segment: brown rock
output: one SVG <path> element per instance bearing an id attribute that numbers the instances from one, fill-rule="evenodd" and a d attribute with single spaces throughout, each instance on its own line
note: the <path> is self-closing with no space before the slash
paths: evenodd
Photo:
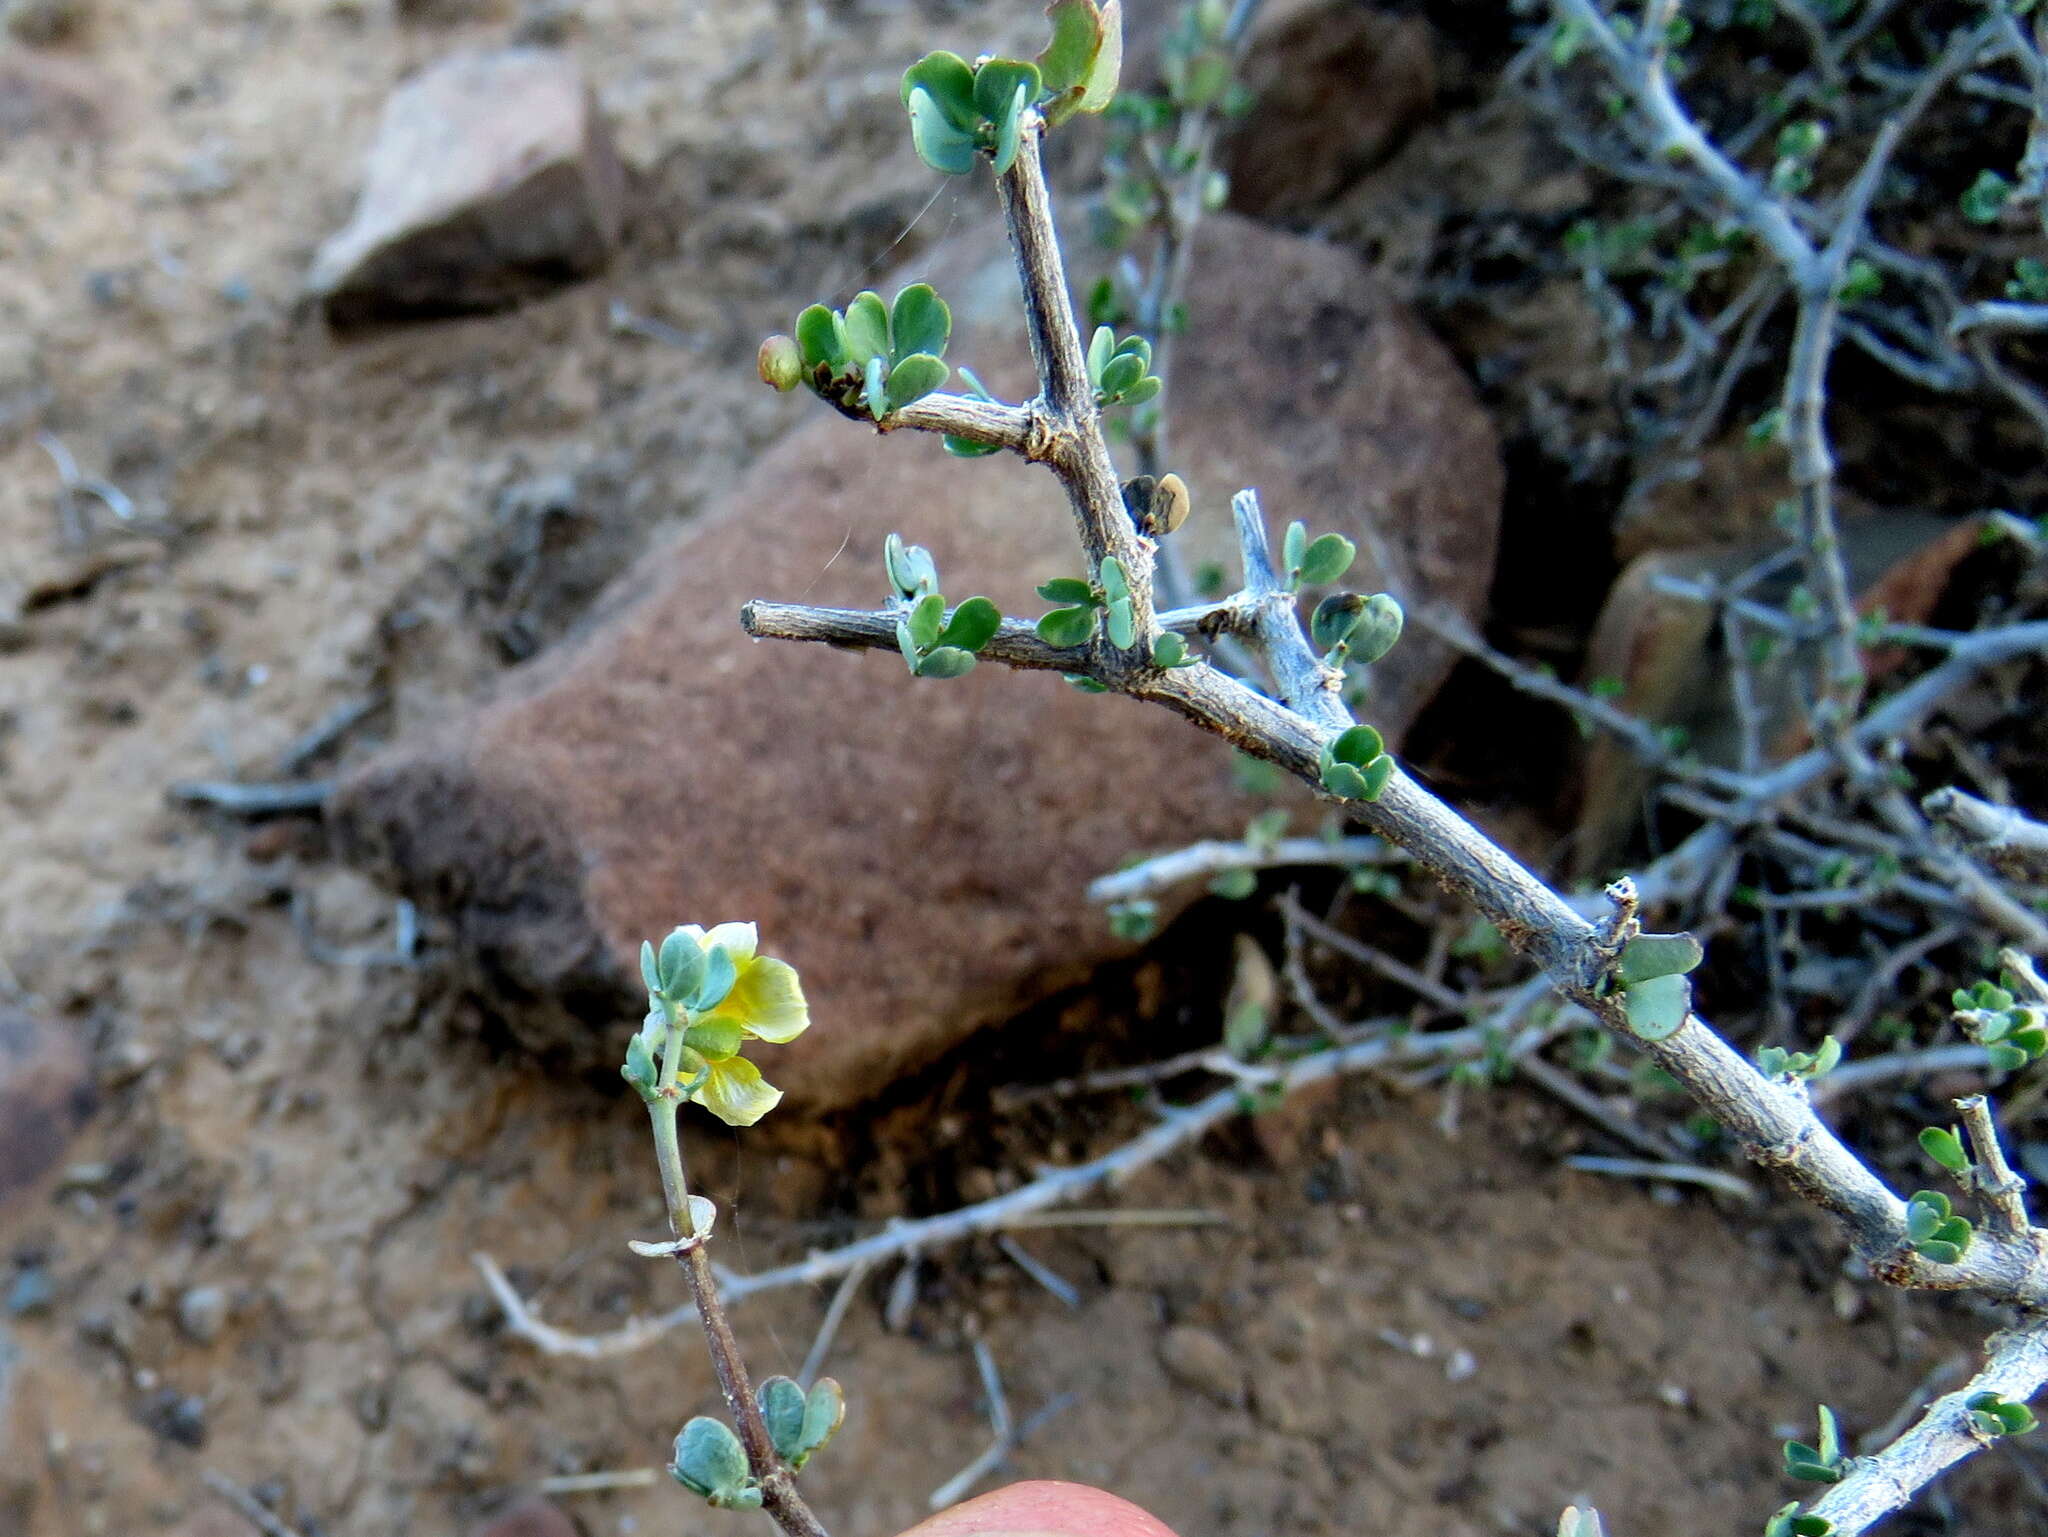
<path id="1" fill-rule="evenodd" d="M 521 1038 L 592 1064 L 616 1062 L 636 1006 L 638 944 L 681 921 L 757 920 L 766 947 L 803 971 L 818 1026 L 794 1044 L 766 1052 L 768 1076 L 810 1112 L 851 1105 L 1118 951 L 1083 887 L 1127 853 L 1238 830 L 1253 807 L 1233 791 L 1228 750 L 1160 712 L 989 665 L 954 683 L 913 682 L 896 656 L 747 641 L 736 610 L 750 596 L 869 606 L 881 599 L 880 545 L 891 528 L 932 548 L 949 598 L 985 593 L 1011 612 L 1038 613 L 1034 584 L 1081 568 L 1069 510 L 1046 472 L 1010 459 L 957 462 L 928 440 L 876 435 L 823 412 L 762 460 L 724 505 L 643 561 L 608 600 L 605 624 L 523 670 L 506 697 L 436 735 L 399 744 L 345 783 L 330 808 L 340 847 L 424 906 L 448 914 L 477 975 Z M 1221 553 L 1232 490 L 1258 485 L 1275 530 L 1291 517 L 1352 533 L 1363 553 L 1351 581 L 1477 616 L 1491 575 L 1501 480 L 1492 428 L 1444 351 L 1343 252 L 1224 218 L 1205 225 L 1195 265 L 1196 324 L 1177 355 L 1176 442 L 1196 510 L 1179 538 Z M 1396 738 L 1449 669 L 1449 654 L 1413 631 L 1373 675 L 1374 721 Z M 963 326 L 951 351 L 1000 391 L 1022 385 L 1013 319 L 1003 332 Z M 945 278 L 968 314 L 984 282 Z"/>
<path id="2" fill-rule="evenodd" d="M 541 48 L 513 48 L 453 55 L 402 84 L 387 103 L 353 218 L 320 249 L 309 280 L 333 324 L 344 325 L 371 320 L 496 308 L 603 268 L 615 251 L 621 225 L 625 176 L 593 94 L 570 57 Z"/>
<path id="3" fill-rule="evenodd" d="M 1161 1366 L 1176 1383 L 1226 1408 L 1242 1407 L 1246 1397 L 1246 1372 L 1235 1351 L 1217 1335 L 1197 1327 L 1182 1325 L 1169 1329 L 1161 1340 L 1158 1352 Z"/>
<path id="4" fill-rule="evenodd" d="M 0 1004 L 0 1207 L 36 1182 L 57 1163 L 90 1110 L 92 1099 L 90 1072 L 86 1052 L 73 1029 Z"/>
<path id="5" fill-rule="evenodd" d="M 578 1528 L 562 1510 L 546 1499 L 534 1498 L 518 1504 L 500 1513 L 473 1529 L 474 1537 L 581 1537 Z"/>
<path id="6" fill-rule="evenodd" d="M 1313 211 L 1392 156 L 1434 105 L 1435 65 L 1429 26 L 1423 19 L 1371 10 L 1352 0 L 1324 0 L 1271 25 L 1253 38 L 1241 75 L 1256 97 L 1256 110 L 1234 124 L 1220 159 L 1231 180 L 1230 207 L 1240 212 L 1265 217 L 1287 217 Z"/>

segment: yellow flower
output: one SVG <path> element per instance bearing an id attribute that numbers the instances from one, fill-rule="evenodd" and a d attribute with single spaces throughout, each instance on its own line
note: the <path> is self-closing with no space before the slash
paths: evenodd
<path id="1" fill-rule="evenodd" d="M 721 947 L 734 964 L 735 981 L 724 999 L 709 1010 L 693 1016 L 684 1041 L 704 1065 L 686 1096 L 731 1126 L 753 1125 L 779 1102 L 783 1093 L 766 1082 L 757 1066 L 738 1054 L 747 1039 L 783 1044 L 793 1040 L 809 1026 L 809 1014 L 796 971 L 784 961 L 758 955 L 756 925 L 728 921 L 705 931 L 691 924 L 682 930 L 708 952 Z"/>

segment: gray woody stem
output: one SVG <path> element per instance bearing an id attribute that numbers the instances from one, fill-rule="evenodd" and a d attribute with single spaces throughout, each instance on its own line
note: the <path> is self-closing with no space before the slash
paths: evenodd
<path id="1" fill-rule="evenodd" d="M 657 1086 L 647 1102 L 672 1237 L 677 1241 L 692 1240 L 676 1250 L 675 1257 L 688 1282 L 720 1388 L 748 1458 L 751 1473 L 760 1486 L 763 1507 L 787 1537 L 829 1537 L 825 1529 L 798 1492 L 793 1477 L 778 1455 L 766 1426 L 739 1347 L 720 1298 L 717 1278 L 707 1252 L 707 1242 L 693 1222 L 676 1125 L 682 1097 L 676 1081 L 682 1052 L 683 1024 L 680 1018 L 668 1029 Z"/>
<path id="2" fill-rule="evenodd" d="M 1113 555 L 1124 562 L 1141 622 L 1137 646 L 1121 653 L 1099 641 L 1087 650 L 1048 647 L 1024 620 L 1007 620 L 981 655 L 989 661 L 1085 676 L 1116 692 L 1157 703 L 1319 789 L 1321 748 L 1353 720 L 1341 699 L 1341 678 L 1325 666 L 1304 635 L 1293 596 L 1274 567 L 1256 497 L 1243 492 L 1232 502 L 1245 573 L 1244 591 L 1206 611 L 1244 638 L 1271 678 L 1271 695 L 1203 663 L 1165 671 L 1150 665 L 1152 551 L 1127 518 L 1086 379 L 1034 132 L 999 185 L 1024 291 L 1041 396 L 1022 410 L 1036 421 L 1025 457 L 1046 464 L 1064 484 L 1091 565 Z M 1936 1264 L 1908 1245 L 1904 1203 L 1816 1117 L 1802 1085 L 1767 1078 L 1696 1014 L 1674 1034 L 1643 1049 L 1764 1166 L 1781 1172 L 1795 1191 L 1836 1216 L 1872 1272 L 1894 1286 L 1970 1291 L 2030 1310 L 2048 1309 L 2048 1269 L 2032 1234 L 1981 1234 L 1956 1264 Z M 1492 921 L 1511 945 L 1541 966 L 1559 992 L 1594 1015 L 1615 1035 L 1638 1045 L 1608 981 L 1623 928 L 1613 917 L 1598 927 L 1415 780 L 1397 771 L 1377 802 L 1340 801 L 1346 815 L 1396 845 Z M 1787 213 L 1711 149 L 1673 103 L 1661 75 L 1629 53 L 1632 82 L 1667 109 L 1673 139 L 1693 155 L 1772 241 L 1817 256 Z M 755 601 L 742 609 L 742 624 L 752 636 L 894 650 L 896 613 L 814 609 Z M 1780 777 L 1795 789 L 1810 773 L 1801 760 L 1755 785 L 1754 801 L 1767 806 Z M 1634 890 L 1623 882 L 1614 890 L 1618 917 L 1633 914 Z M 1943 1443 L 1936 1471 L 1972 1449 Z M 1615 41 L 1593 12 L 1604 47 Z M 951 415 L 950 398 L 929 415 Z M 1903 695 L 1891 708 L 1911 714 Z"/>

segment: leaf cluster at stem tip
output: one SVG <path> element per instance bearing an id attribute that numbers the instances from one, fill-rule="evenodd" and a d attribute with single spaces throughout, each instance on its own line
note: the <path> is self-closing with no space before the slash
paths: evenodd
<path id="1" fill-rule="evenodd" d="M 999 631 L 1002 615 L 994 603 L 983 596 L 970 597 L 949 613 L 944 597 L 937 589 L 938 577 L 934 560 L 923 546 L 907 545 L 893 532 L 885 540 L 885 566 L 894 599 L 905 607 L 896 627 L 897 644 L 913 676 L 945 679 L 963 676 L 974 668 L 977 655 Z"/>

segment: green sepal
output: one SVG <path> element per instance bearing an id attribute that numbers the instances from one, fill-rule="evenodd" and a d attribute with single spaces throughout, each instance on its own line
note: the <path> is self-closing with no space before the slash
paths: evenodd
<path id="1" fill-rule="evenodd" d="M 972 670 L 976 663 L 976 656 L 971 652 L 954 646 L 939 646 L 920 657 L 913 670 L 917 677 L 945 679 L 960 677 Z"/>
<path id="2" fill-rule="evenodd" d="M 800 313 L 796 323 L 796 337 L 805 366 L 814 369 L 823 365 L 836 372 L 850 362 L 842 318 L 833 310 L 822 304 L 813 304 Z"/>
<path id="3" fill-rule="evenodd" d="M 943 596 L 937 593 L 928 593 L 914 604 L 907 617 L 910 634 L 917 649 L 921 652 L 929 650 L 938 643 L 943 624 L 945 605 Z"/>
<path id="4" fill-rule="evenodd" d="M 940 646 L 957 648 L 972 653 L 978 653 L 999 630 L 1002 616 L 995 604 L 986 598 L 977 596 L 967 599 L 957 607 L 937 639 Z"/>
<path id="5" fill-rule="evenodd" d="M 969 136 L 980 123 L 975 98 L 975 72 L 965 59 L 951 52 L 939 50 L 927 54 L 906 70 L 899 91 L 900 102 L 911 109 L 914 92 L 921 88 L 930 96 L 943 121 Z"/>
<path id="6" fill-rule="evenodd" d="M 1693 936 L 1683 933 L 1672 935 L 1640 935 L 1623 946 L 1615 970 L 1616 978 L 1625 989 L 1659 977 L 1684 975 L 1697 967 L 1703 959 L 1703 948 Z"/>
<path id="7" fill-rule="evenodd" d="M 1073 606 L 1054 609 L 1041 617 L 1036 624 L 1037 635 L 1049 645 L 1065 648 L 1085 646 L 1093 635 L 1097 620 L 1097 610 L 1092 606 Z"/>
<path id="8" fill-rule="evenodd" d="M 1064 604 L 1092 604 L 1098 601 L 1094 588 L 1083 578 L 1054 578 L 1038 586 L 1036 592 L 1043 600 Z"/>
<path id="9" fill-rule="evenodd" d="M 940 358 L 929 353 L 913 353 L 895 365 L 888 375 L 885 390 L 888 412 L 896 411 L 941 389 L 948 380 L 951 370 Z"/>
<path id="10" fill-rule="evenodd" d="M 711 1062 L 728 1060 L 739 1053 L 744 1043 L 744 1029 L 737 1019 L 713 1017 L 694 1020 L 684 1031 L 684 1043 Z"/>
<path id="11" fill-rule="evenodd" d="M 715 1009 L 729 994 L 737 979 L 737 968 L 730 954 L 720 945 L 703 952 L 705 964 L 697 986 L 684 1001 L 686 1007 L 695 1012 Z"/>
<path id="12" fill-rule="evenodd" d="M 1340 534 L 1331 533 L 1321 536 L 1308 545 L 1298 563 L 1300 579 L 1306 585 L 1319 585 L 1336 580 L 1347 571 L 1355 559 L 1356 547 L 1352 541 Z"/>
<path id="13" fill-rule="evenodd" d="M 1134 612 L 1130 598 L 1126 596 L 1111 600 L 1105 605 L 1104 614 L 1105 632 L 1112 644 L 1119 649 L 1127 649 L 1134 644 L 1136 638 Z"/>
<path id="14" fill-rule="evenodd" d="M 913 354 L 929 354 L 942 358 L 950 337 L 951 321 L 950 309 L 929 284 L 918 283 L 906 286 L 896 296 L 889 317 L 889 337 L 892 357 L 899 362 Z"/>
<path id="15" fill-rule="evenodd" d="M 1644 1041 L 1661 1041 L 1676 1033 L 1685 1022 L 1691 1007 L 1691 986 L 1682 974 L 1667 974 L 1649 978 L 1627 988 L 1623 996 L 1626 1019 L 1631 1032 Z"/>
<path id="16" fill-rule="evenodd" d="M 934 170 L 951 175 L 964 175 L 973 171 L 976 155 L 976 140 L 972 133 L 956 126 L 930 92 L 920 86 L 909 93 L 908 106 L 913 145 L 920 159 Z"/>
<path id="17" fill-rule="evenodd" d="M 693 936 L 679 926 L 662 943 L 657 956 L 657 973 L 660 991 L 671 999 L 682 1000 L 695 990 L 706 969 L 706 955 Z"/>

